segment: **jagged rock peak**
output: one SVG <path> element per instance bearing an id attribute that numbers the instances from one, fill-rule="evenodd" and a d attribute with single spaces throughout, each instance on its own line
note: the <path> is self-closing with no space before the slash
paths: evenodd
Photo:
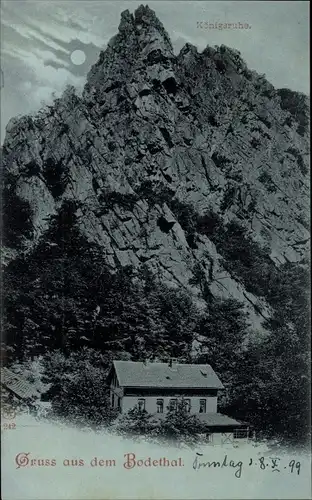
<path id="1" fill-rule="evenodd" d="M 133 39 L 133 34 L 137 41 L 145 38 L 148 39 L 152 37 L 156 34 L 157 38 L 163 40 L 164 45 L 172 50 L 172 46 L 170 38 L 163 25 L 157 17 L 154 11 L 147 6 L 141 5 L 135 10 L 134 14 L 130 13 L 128 9 L 122 12 L 120 23 L 118 29 L 118 35 L 113 37 L 113 39 L 109 42 L 109 46 L 115 47 L 125 42 L 129 43 L 129 34 L 130 36 L 130 43 Z"/>
<path id="2" fill-rule="evenodd" d="M 106 50 L 101 52 L 98 61 L 91 69 L 87 77 L 87 83 L 85 87 L 84 97 L 88 99 L 92 94 L 96 93 L 100 99 L 105 96 L 101 94 L 109 89 L 120 87 L 126 82 L 132 81 L 135 72 L 144 72 L 147 67 L 153 67 L 157 73 L 156 66 L 161 67 L 168 67 L 175 58 L 173 48 L 169 36 L 153 10 L 146 6 L 141 5 L 132 15 L 127 9 L 121 15 L 121 19 L 118 32 L 109 42 Z"/>
<path id="3" fill-rule="evenodd" d="M 198 52 L 198 51 L 197 47 L 192 44 L 188 42 L 181 48 L 179 55 L 180 56 L 184 56 L 185 54 L 189 54 L 189 53 L 193 54 L 197 54 Z"/>
<path id="4" fill-rule="evenodd" d="M 154 11 L 147 6 L 141 5 L 135 10 L 134 14 L 131 14 L 128 9 L 121 13 L 121 20 L 119 26 L 119 32 L 129 31 L 129 29 L 140 29 L 140 27 L 152 27 L 156 29 L 163 35 L 167 42 L 171 43 L 168 35 L 163 25 L 157 17 Z"/>

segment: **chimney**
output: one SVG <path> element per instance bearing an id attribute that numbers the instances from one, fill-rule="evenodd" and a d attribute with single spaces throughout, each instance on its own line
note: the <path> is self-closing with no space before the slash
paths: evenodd
<path id="1" fill-rule="evenodd" d="M 177 358 L 170 358 L 169 362 L 169 366 L 171 369 L 171 370 L 175 371 L 177 370 L 177 366 L 178 362 Z"/>

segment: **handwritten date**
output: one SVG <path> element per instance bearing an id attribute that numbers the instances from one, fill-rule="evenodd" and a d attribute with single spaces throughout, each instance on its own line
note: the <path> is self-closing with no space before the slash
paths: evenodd
<path id="1" fill-rule="evenodd" d="M 235 473 L 234 474 L 236 478 L 241 478 L 243 470 L 246 464 L 249 467 L 257 467 L 260 471 L 268 470 L 279 473 L 283 470 L 300 475 L 301 467 L 301 462 L 293 459 L 289 461 L 286 461 L 278 457 L 260 457 L 256 459 L 250 458 L 248 464 L 240 460 L 240 461 L 230 459 L 226 454 L 223 460 L 219 461 L 214 460 L 210 461 L 205 461 L 199 457 L 204 455 L 200 453 L 197 453 L 193 463 L 193 469 L 197 470 L 205 468 L 220 468 L 222 469 L 227 468 L 234 469 Z"/>

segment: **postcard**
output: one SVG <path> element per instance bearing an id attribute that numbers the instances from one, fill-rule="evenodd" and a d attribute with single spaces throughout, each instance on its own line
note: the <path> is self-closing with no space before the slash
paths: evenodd
<path id="1" fill-rule="evenodd" d="M 136 1 L 2 1 L 1 102 L 2 217 L 1 222 L 1 416 L 2 500 L 108 500 L 311 499 L 310 338 L 309 248 L 310 230 L 309 28 L 307 2 L 195 1 L 153 1 L 143 5 Z"/>

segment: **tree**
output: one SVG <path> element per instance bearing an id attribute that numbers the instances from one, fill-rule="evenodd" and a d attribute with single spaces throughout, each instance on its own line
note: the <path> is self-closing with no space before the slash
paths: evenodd
<path id="1" fill-rule="evenodd" d="M 183 399 L 178 399 L 175 407 L 168 407 L 165 419 L 161 421 L 158 433 L 162 437 L 176 444 L 180 444 L 184 443 L 190 445 L 195 444 L 199 441 L 201 437 L 200 435 L 205 432 L 204 426 L 200 421 L 197 416 L 189 413 L 185 400 Z"/>
<path id="2" fill-rule="evenodd" d="M 243 342 L 247 333 L 247 316 L 239 302 L 233 299 L 221 300 L 216 298 L 208 304 L 205 311 L 199 319 L 199 325 L 198 329 L 200 337 L 201 347 L 201 352 L 197 355 L 196 362 L 203 363 L 209 363 L 221 377 L 223 382 L 231 385 L 235 376 L 238 360 L 240 359 L 243 348 Z"/>
<path id="3" fill-rule="evenodd" d="M 197 308 L 192 301 L 192 297 L 184 291 L 179 289 L 170 288 L 162 284 L 157 284 L 155 291 L 151 297 L 151 302 L 157 306 L 158 313 L 162 323 L 164 334 L 158 341 L 158 349 L 167 357 L 176 357 L 185 360 L 189 359 L 190 354 L 195 332 L 197 327 L 198 315 L 199 313 Z"/>
<path id="4" fill-rule="evenodd" d="M 48 395 L 51 399 L 52 407 L 52 417 L 64 419 L 76 425 L 96 428 L 107 427 L 116 416 L 116 412 L 110 409 L 109 396 L 109 389 L 107 386 L 106 381 L 109 365 L 109 356 L 104 356 L 91 349 L 84 348 L 66 357 L 61 351 L 56 351 L 51 355 L 45 359 L 45 367 L 44 380 L 51 384 Z"/>
<path id="5" fill-rule="evenodd" d="M 266 327 L 270 332 L 270 336 L 264 347 L 264 356 L 265 362 L 270 364 L 270 371 L 272 375 L 268 382 L 268 388 L 273 397 L 268 402 L 268 406 L 274 405 L 274 411 L 270 411 L 272 425 L 274 432 L 286 439 L 297 443 L 306 441 L 309 435 L 310 429 L 309 421 L 310 375 L 311 358 L 310 354 L 309 277 L 306 266 L 286 262 L 281 268 L 281 273 L 271 292 L 271 302 L 275 307 L 275 312 L 271 320 L 266 323 Z"/>
<path id="6" fill-rule="evenodd" d="M 266 337 L 257 343 L 250 344 L 247 348 L 241 350 L 240 355 L 237 359 L 228 398 L 223 408 L 228 413 L 241 419 L 251 422 L 257 430 L 267 436 L 276 437 L 283 441 L 291 442 L 297 444 L 306 442 L 309 437 L 310 351 L 309 317 L 308 276 L 304 267 L 300 265 L 287 263 L 282 266 L 279 273 L 274 281 L 268 283 L 268 296 L 271 304 L 275 308 L 272 316 L 264 325 L 268 333 Z M 223 372 L 220 377 L 223 381 Z"/>
<path id="7" fill-rule="evenodd" d="M 114 427 L 116 432 L 121 435 L 134 438 L 143 438 L 143 437 L 147 438 L 155 435 L 155 431 L 157 427 L 157 423 L 151 414 L 149 414 L 146 410 L 140 409 L 137 405 L 126 413 L 119 417 L 116 422 Z"/>

